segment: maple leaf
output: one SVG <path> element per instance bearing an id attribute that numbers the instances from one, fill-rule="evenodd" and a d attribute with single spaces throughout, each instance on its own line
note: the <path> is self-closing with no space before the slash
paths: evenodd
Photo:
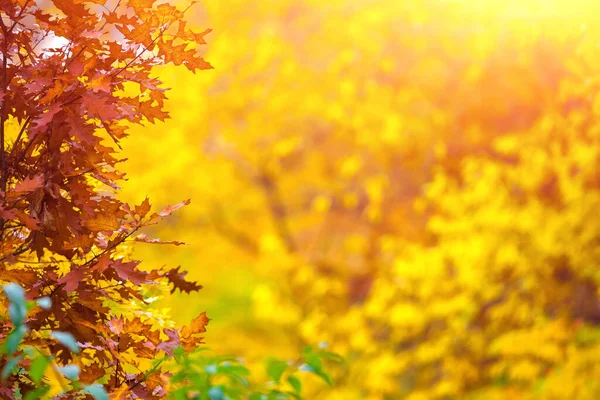
<path id="1" fill-rule="evenodd" d="M 11 211 L 15 214 L 17 219 L 27 227 L 27 229 L 31 230 L 32 231 L 36 231 L 40 229 L 40 224 L 38 219 L 31 216 L 20 210 L 16 209 L 12 210 L 9 211 Z"/>
<path id="2" fill-rule="evenodd" d="M 102 92 L 90 93 L 86 92 L 82 97 L 81 102 L 85 110 L 86 110 L 90 117 L 97 118 L 102 121 L 112 121 L 120 118 L 121 116 L 118 107 L 113 98 L 110 94 Z"/>
<path id="3" fill-rule="evenodd" d="M 93 91 L 97 92 L 101 91 L 107 93 L 111 93 L 112 89 L 111 84 L 111 77 L 103 74 L 99 74 L 87 83 L 87 87 Z"/>
<path id="4" fill-rule="evenodd" d="M 83 367 L 79 375 L 79 381 L 84 383 L 89 384 L 93 383 L 100 379 L 107 373 L 100 363 L 94 360 L 91 364 Z M 91 347 L 98 352 L 105 350 L 102 347 L 96 346 Z M 80 344 L 80 347 L 85 348 L 84 346 Z"/>
<path id="5" fill-rule="evenodd" d="M 114 333 L 118 335 L 120 335 L 123 331 L 124 327 L 124 323 L 123 319 L 114 317 L 110 320 L 108 325 L 110 330 Z"/>
<path id="6" fill-rule="evenodd" d="M 125 37 L 129 40 L 133 42 L 142 44 L 146 49 L 150 48 L 154 41 L 152 35 L 158 28 L 150 22 L 152 21 L 144 21 L 135 25 L 117 26 L 118 31 Z"/>
<path id="7" fill-rule="evenodd" d="M 104 5 L 106 2 L 106 0 L 72 0 L 73 2 L 73 4 L 83 4 L 87 3 L 100 4 Z"/>
<path id="8" fill-rule="evenodd" d="M 180 20 L 177 33 L 177 37 L 181 39 L 193 41 L 198 44 L 207 44 L 204 38 L 208 33 L 212 32 L 212 29 L 207 29 L 204 31 L 199 33 L 195 33 L 189 29 L 186 29 L 186 20 Z"/>
<path id="9" fill-rule="evenodd" d="M 93 219 L 89 219 L 84 222 L 84 226 L 93 231 L 114 231 L 119 229 L 121 225 L 116 216 L 112 214 L 102 214 L 97 216 Z"/>
<path id="10" fill-rule="evenodd" d="M 154 15 L 159 18 L 162 24 L 170 20 L 180 19 L 183 15 L 181 11 L 180 11 L 174 6 L 167 3 L 162 3 L 157 6 Z"/>
<path id="11" fill-rule="evenodd" d="M 198 55 L 195 55 L 192 59 L 188 60 L 185 64 L 186 67 L 195 74 L 197 69 L 202 70 L 206 70 L 213 69 L 214 67 L 202 57 Z"/>
<path id="12" fill-rule="evenodd" d="M 56 115 L 60 112 L 62 108 L 60 104 L 54 104 L 46 110 L 33 120 L 33 123 L 39 127 L 44 127 L 50 123 L 53 119 L 55 115 Z"/>
<path id="13" fill-rule="evenodd" d="M 176 330 L 171 328 L 165 328 L 163 331 L 168 338 L 168 340 L 163 342 L 159 344 L 156 348 L 163 351 L 169 355 L 173 355 L 173 350 L 180 345 L 180 341 L 179 336 Z"/>
<path id="14" fill-rule="evenodd" d="M 145 234 L 140 234 L 134 238 L 135 241 L 140 242 L 154 244 L 166 244 L 179 246 L 180 245 L 185 245 L 185 243 L 180 241 L 164 241 L 160 239 L 156 238 L 150 238 Z"/>
<path id="15" fill-rule="evenodd" d="M 151 209 L 151 205 L 148 197 L 147 196 L 140 206 L 135 206 L 134 212 L 140 219 L 145 217 Z"/>
<path id="16" fill-rule="evenodd" d="M 174 293 L 177 288 L 182 292 L 189 293 L 193 291 L 199 291 L 203 287 L 195 282 L 188 281 L 184 279 L 187 274 L 187 271 L 179 271 L 180 267 L 167 271 L 164 275 L 173 285 L 173 288 L 171 289 L 171 293 Z"/>
<path id="17" fill-rule="evenodd" d="M 126 320 L 123 324 L 125 332 L 144 336 L 143 335 L 148 332 L 152 330 L 152 325 L 146 324 L 139 317 L 131 320 Z"/>
<path id="18" fill-rule="evenodd" d="M 125 384 L 111 391 L 110 395 L 110 399 L 113 400 L 126 400 L 129 396 L 131 393 L 131 389 L 130 391 L 129 385 Z"/>
<path id="19" fill-rule="evenodd" d="M 93 145 L 97 139 L 94 135 L 94 127 L 91 125 L 86 123 L 79 118 L 73 115 L 69 115 L 67 119 L 68 123 L 76 137 L 78 137 L 83 144 Z"/>
<path id="20" fill-rule="evenodd" d="M 94 265 L 91 269 L 94 271 L 98 271 L 98 272 L 102 273 L 109 267 L 111 262 L 109 254 L 105 253 L 98 257 L 95 264 Z"/>
<path id="21" fill-rule="evenodd" d="M 186 205 L 190 204 L 190 199 L 183 201 L 174 205 L 169 205 L 165 207 L 165 208 L 155 215 L 161 216 L 164 217 L 168 216 L 175 211 Z"/>
<path id="22" fill-rule="evenodd" d="M 79 285 L 85 275 L 83 269 L 79 268 L 73 268 L 73 269 L 57 281 L 60 284 L 64 284 L 63 289 L 68 293 L 74 291 Z"/>
<path id="23" fill-rule="evenodd" d="M 58 97 L 65 91 L 66 87 L 65 83 L 60 79 L 56 79 L 52 87 L 48 89 L 43 97 L 38 100 L 40 104 L 45 104 L 43 105 L 49 104 Z M 53 106 L 57 106 L 58 104 L 54 102 Z"/>
<path id="24" fill-rule="evenodd" d="M 113 139 L 117 142 L 121 139 L 127 137 L 127 131 L 128 127 L 126 126 L 114 124 L 110 123 L 112 124 L 105 124 L 103 125 L 106 130 Z"/>
<path id="25" fill-rule="evenodd" d="M 21 284 L 26 287 L 32 287 L 36 282 L 39 278 L 38 274 L 34 271 L 27 269 L 7 269 L 1 268 L 0 273 L 3 281 L 17 282 Z"/>
<path id="26" fill-rule="evenodd" d="M 13 193 L 26 193 L 31 192 L 41 187 L 44 183 L 44 179 L 41 175 L 37 175 L 30 178 L 30 177 L 25 178 L 22 182 L 17 184 L 12 190 Z"/>
<path id="27" fill-rule="evenodd" d="M 121 260 L 113 260 L 110 264 L 110 268 L 112 268 L 123 281 L 129 281 L 136 285 L 146 282 L 147 273 L 139 270 L 136 268 L 139 263 L 137 262 L 124 262 Z"/>
<path id="28" fill-rule="evenodd" d="M 189 60 L 191 55 L 192 57 L 195 53 L 195 51 L 191 49 L 187 51 L 188 43 L 182 43 L 178 45 L 174 45 L 175 38 L 166 40 L 159 43 L 159 55 L 164 56 L 166 62 L 171 62 L 177 65 L 183 64 Z"/>
<path id="29" fill-rule="evenodd" d="M 52 0 L 56 7 L 60 9 L 64 14 L 74 17 L 78 19 L 83 19 L 90 16 L 89 11 L 85 7 L 82 1 L 75 2 L 72 0 Z"/>
<path id="30" fill-rule="evenodd" d="M 128 0 L 127 5 L 133 8 L 137 11 L 142 11 L 146 9 L 149 9 L 153 7 L 153 4 L 158 0 Z"/>
<path id="31" fill-rule="evenodd" d="M 210 320 L 207 316 L 205 311 L 191 321 L 190 326 L 184 326 L 181 331 L 182 338 L 190 338 L 191 336 L 206 332 L 206 327 Z"/>
<path id="32" fill-rule="evenodd" d="M 163 121 L 169 118 L 169 113 L 163 110 L 160 104 L 155 105 L 155 101 L 151 99 L 152 100 L 143 101 L 139 103 L 139 109 L 142 114 L 145 115 L 149 122 L 155 123 L 155 120 Z"/>
<path id="33" fill-rule="evenodd" d="M 12 209 L 13 210 L 9 209 L 8 210 L 0 206 L 0 218 L 2 218 L 4 220 L 8 220 L 16 218 L 17 216 L 16 210 Z"/>
<path id="34" fill-rule="evenodd" d="M 206 332 L 206 326 L 210 320 L 206 315 L 206 313 L 202 313 L 197 317 L 193 320 L 190 326 L 185 326 L 181 329 L 180 336 L 180 340 L 183 347 L 186 351 L 192 351 L 202 344 L 204 338 L 197 335 Z"/>

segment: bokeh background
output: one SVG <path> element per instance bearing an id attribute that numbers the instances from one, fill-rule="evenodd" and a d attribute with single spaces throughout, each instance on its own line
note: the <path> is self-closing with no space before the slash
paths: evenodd
<path id="1" fill-rule="evenodd" d="M 348 359 L 348 367 L 335 373 L 336 386 L 330 390 L 309 381 L 310 399 L 600 399 L 600 163 L 600 3 L 593 0 L 469 0 L 206 0 L 192 10 L 198 29 L 213 28 L 205 54 L 216 69 L 195 74 L 169 66 L 156 71 L 170 86 L 170 121 L 135 129 L 124 144 L 129 180 L 123 184 L 122 198 L 139 202 L 147 195 L 157 207 L 191 198 L 191 204 L 151 232 L 164 239 L 187 241 L 188 247 L 138 246 L 135 251 L 149 267 L 180 265 L 205 287 L 195 295 L 175 294 L 160 302 L 182 324 L 205 309 L 211 319 L 206 341 L 209 348 L 242 356 L 252 365 L 268 355 L 293 357 L 303 345 L 324 342 Z"/>

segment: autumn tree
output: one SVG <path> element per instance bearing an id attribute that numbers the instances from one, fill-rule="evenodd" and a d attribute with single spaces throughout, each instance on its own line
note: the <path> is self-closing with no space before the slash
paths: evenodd
<path id="1" fill-rule="evenodd" d="M 131 125 L 152 123 L 169 117 L 164 110 L 166 95 L 161 80 L 151 75 L 154 66 L 170 63 L 195 71 L 212 68 L 198 53 L 208 31 L 195 32 L 187 27 L 184 17 L 188 10 L 153 0 L 60 0 L 46 1 L 24 0 L 0 0 L 0 143 L 0 219 L 0 280 L 26 287 L 26 299 L 48 298 L 52 306 L 31 310 L 24 322 L 29 329 L 15 329 L 7 317 L 0 326 L 0 339 L 20 341 L 37 349 L 38 355 L 24 354 L 8 345 L 3 346 L 2 368 L 12 359 L 25 368 L 41 357 L 54 357 L 52 363 L 57 369 L 69 364 L 78 366 L 80 383 L 99 381 L 116 396 L 120 393 L 142 399 L 161 398 L 165 395 L 166 377 L 159 368 L 153 368 L 150 361 L 179 347 L 190 350 L 198 346 L 208 320 L 203 313 L 182 329 L 161 325 L 143 309 L 149 288 L 167 282 L 175 289 L 188 292 L 200 289 L 198 284 L 185 280 L 185 272 L 178 269 L 140 270 L 138 260 L 131 259 L 124 249 L 133 242 L 165 243 L 141 233 L 142 228 L 158 222 L 189 201 L 152 213 L 148 199 L 137 205 L 129 205 L 119 200 L 115 193 L 124 175 L 119 169 L 118 151 Z M 19 368 L 1 384 L 0 393 L 3 398 L 15 398 L 17 392 L 24 396 L 34 388 L 34 382 Z M 21 322 L 26 310 L 12 306 L 7 310 Z M 62 382 L 62 397 L 75 398 L 68 383 Z M 82 350 L 77 356 L 66 348 L 74 342 Z M 3 303 L 4 315 L 9 303 Z"/>

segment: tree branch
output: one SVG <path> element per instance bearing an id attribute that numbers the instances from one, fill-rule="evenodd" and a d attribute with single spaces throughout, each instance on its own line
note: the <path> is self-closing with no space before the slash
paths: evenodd
<path id="1" fill-rule="evenodd" d="M 284 243 L 289 252 L 293 252 L 297 250 L 297 246 L 291 234 L 288 224 L 288 213 L 275 182 L 271 176 L 264 170 L 257 179 L 258 184 L 264 190 L 269 208 L 277 233 Z"/>

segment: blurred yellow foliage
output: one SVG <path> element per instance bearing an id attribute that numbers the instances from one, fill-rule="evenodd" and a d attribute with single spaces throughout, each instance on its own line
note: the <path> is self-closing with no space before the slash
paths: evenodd
<path id="1" fill-rule="evenodd" d="M 328 392 L 315 385 L 314 399 L 599 399 L 600 287 L 600 94 L 600 3 L 582 0 L 528 1 L 405 1 L 287 0 L 255 2 L 228 0 L 207 2 L 197 13 L 197 24 L 214 26 L 207 57 L 216 69 L 196 76 L 168 66 L 157 71 L 171 86 L 171 122 L 138 129 L 125 145 L 131 179 L 124 184 L 122 196 L 139 202 L 146 194 L 160 205 L 192 197 L 192 203 L 154 233 L 163 238 L 184 240 L 190 244 L 186 249 L 136 248 L 148 266 L 181 264 L 206 288 L 193 298 L 178 294 L 167 300 L 176 319 L 183 321 L 205 309 L 213 320 L 206 339 L 211 348 L 242 355 L 252 363 L 267 354 L 291 356 L 303 345 L 324 341 L 348 358 L 349 364 Z"/>

